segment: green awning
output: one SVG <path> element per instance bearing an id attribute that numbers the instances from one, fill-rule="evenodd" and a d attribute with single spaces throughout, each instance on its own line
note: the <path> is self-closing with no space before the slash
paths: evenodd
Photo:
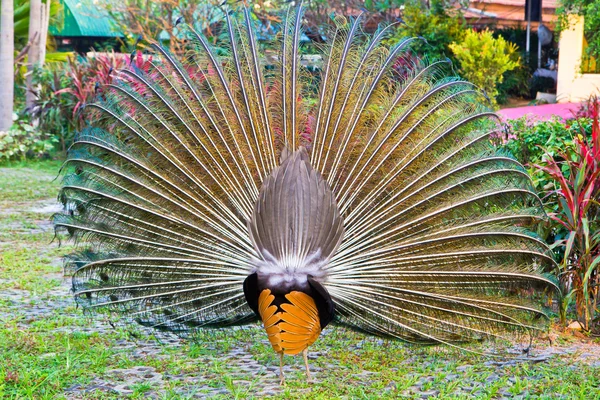
<path id="1" fill-rule="evenodd" d="M 68 0 L 61 0 L 64 14 L 63 26 L 50 26 L 49 30 L 52 35 L 56 37 L 118 37 L 123 35 L 115 31 L 111 24 L 111 22 L 107 12 L 96 5 L 90 0 L 86 1 Z"/>

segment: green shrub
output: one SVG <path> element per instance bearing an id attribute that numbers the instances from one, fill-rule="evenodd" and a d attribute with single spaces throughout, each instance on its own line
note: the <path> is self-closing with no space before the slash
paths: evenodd
<path id="1" fill-rule="evenodd" d="M 54 147 L 57 139 L 44 133 L 28 124 L 23 123 L 15 124 L 8 132 L 0 132 L 0 162 L 16 160 L 24 160 L 28 158 L 42 158 L 47 157 Z"/>
<path id="2" fill-rule="evenodd" d="M 95 54 L 91 57 L 84 57 L 70 58 L 67 63 L 53 65 L 35 69 L 33 76 L 33 84 L 39 88 L 33 107 L 22 117 L 34 121 L 39 130 L 53 137 L 52 142 L 57 144 L 56 148 L 64 153 L 70 145 L 76 131 L 80 130 L 87 125 L 86 115 L 83 111 L 85 105 L 96 102 L 103 91 L 105 85 L 112 83 L 113 75 L 111 71 L 121 69 L 132 63 L 138 68 L 146 68 L 146 62 L 138 50 L 137 56 L 132 59 L 128 56 L 111 53 L 103 54 Z M 151 55 L 147 60 L 152 61 Z"/>
<path id="3" fill-rule="evenodd" d="M 493 105 L 497 104 L 496 97 L 498 93 L 497 85 L 503 81 L 503 74 L 516 68 L 520 65 L 520 61 L 513 59 L 517 50 L 516 46 L 500 37 L 494 38 L 492 32 L 488 30 L 477 32 L 473 30 L 467 30 L 465 35 L 462 41 L 451 43 L 449 46 L 459 63 L 461 72 L 465 78 L 478 86 L 486 92 L 490 99 Z"/>
<path id="4" fill-rule="evenodd" d="M 417 43 L 414 48 L 418 54 L 422 55 L 431 60 L 436 60 L 443 59 L 447 57 L 452 59 L 452 53 L 449 46 L 452 42 L 461 41 L 464 35 L 466 24 L 463 16 L 457 11 L 453 14 L 449 14 L 439 1 L 431 1 L 431 8 L 424 7 L 421 2 L 415 1 L 409 1 L 404 4 L 404 8 L 402 14 L 403 23 L 398 24 L 396 29 L 393 34 L 388 40 L 388 44 L 394 44 L 407 37 L 422 37 L 425 41 Z"/>
<path id="5" fill-rule="evenodd" d="M 559 117 L 546 121 L 536 121 L 526 117 L 507 121 L 507 135 L 502 145 L 511 152 L 522 164 L 537 163 L 541 161 L 545 152 L 553 156 L 557 154 L 561 150 L 572 147 L 573 143 L 573 138 L 584 131 L 587 136 L 591 135 L 591 120 L 586 118 L 575 119 L 566 121 Z"/>

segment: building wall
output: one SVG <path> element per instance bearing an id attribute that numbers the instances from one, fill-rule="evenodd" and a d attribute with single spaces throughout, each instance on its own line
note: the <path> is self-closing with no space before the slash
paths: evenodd
<path id="1" fill-rule="evenodd" d="M 560 103 L 573 102 L 577 102 L 588 99 L 593 94 L 600 94 L 600 74 L 581 74 L 580 69 L 582 55 L 584 47 L 583 43 L 584 37 L 584 21 L 582 16 L 570 16 L 571 24 L 570 29 L 563 31 L 560 38 L 559 45 L 558 75 L 557 82 L 557 101 Z"/>

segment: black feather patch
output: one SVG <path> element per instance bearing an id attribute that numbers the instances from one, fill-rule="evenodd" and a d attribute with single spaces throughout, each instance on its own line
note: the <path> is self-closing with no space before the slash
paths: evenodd
<path id="1" fill-rule="evenodd" d="M 321 327 L 323 329 L 333 320 L 335 311 L 335 306 L 331 297 L 325 288 L 317 281 L 311 276 L 308 276 L 308 281 L 309 285 L 312 290 L 312 296 L 315 301 L 318 310 Z"/>
<path id="2" fill-rule="evenodd" d="M 243 286 L 245 298 L 249 306 L 260 319 L 260 315 L 258 309 L 258 300 L 259 296 L 258 289 L 258 277 L 256 272 L 247 277 L 244 281 Z"/>

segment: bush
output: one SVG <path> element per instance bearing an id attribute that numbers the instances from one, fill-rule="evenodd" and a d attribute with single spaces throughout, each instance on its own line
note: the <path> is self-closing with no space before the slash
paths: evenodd
<path id="1" fill-rule="evenodd" d="M 425 41 L 416 44 L 414 48 L 418 54 L 420 54 L 431 60 L 436 60 L 443 59 L 448 57 L 452 59 L 452 53 L 449 46 L 453 42 L 462 40 L 465 30 L 466 24 L 463 16 L 456 10 L 454 15 L 449 14 L 439 1 L 432 1 L 432 8 L 425 8 L 420 1 L 411 1 L 404 4 L 404 9 L 402 13 L 403 23 L 398 24 L 396 29 L 391 37 L 387 41 L 388 44 L 394 44 L 407 37 L 422 37 Z"/>
<path id="2" fill-rule="evenodd" d="M 586 101 L 582 102 L 575 114 L 577 118 L 586 118 L 593 119 L 594 115 L 595 115 L 596 111 L 600 109 L 600 98 L 596 95 L 591 95 Z"/>
<path id="3" fill-rule="evenodd" d="M 28 158 L 42 158 L 47 157 L 54 146 L 56 139 L 50 135 L 46 134 L 30 125 L 25 123 L 16 124 L 7 132 L 0 132 L 0 161 L 3 162 L 17 160 L 24 160 Z"/>
<path id="4" fill-rule="evenodd" d="M 587 118 L 583 118 L 566 121 L 559 117 L 554 118 L 548 121 L 538 121 L 525 117 L 521 118 L 507 121 L 506 125 L 507 129 L 507 134 L 502 140 L 502 146 L 513 154 L 522 164 L 535 163 L 539 163 L 546 153 L 552 156 L 557 155 L 560 150 L 568 149 L 573 147 L 575 137 L 583 131 L 588 138 L 591 134 L 591 120 Z"/>
<path id="5" fill-rule="evenodd" d="M 505 41 L 502 37 L 494 38 L 492 32 L 488 30 L 478 32 L 468 29 L 462 41 L 451 43 L 450 48 L 459 62 L 461 72 L 465 78 L 478 86 L 486 92 L 494 106 L 497 105 L 496 97 L 498 93 L 497 85 L 503 81 L 503 74 L 516 68 L 520 65 L 520 62 L 512 60 L 517 52 L 516 46 L 509 42 Z"/>
<path id="6" fill-rule="evenodd" d="M 566 313 L 570 303 L 574 299 L 578 318 L 586 328 L 593 329 L 593 318 L 597 314 L 600 277 L 600 202 L 600 125 L 598 121 L 599 102 L 591 98 L 582 112 L 583 117 L 565 121 L 559 118 L 548 121 L 535 122 L 525 117 L 507 122 L 507 133 L 501 138 L 501 146 L 512 154 L 522 163 L 528 166 L 528 171 L 550 219 L 549 223 L 540 226 L 540 232 L 551 246 L 557 263 L 557 269 L 552 271 L 560 283 L 563 296 L 560 305 L 561 320 L 566 323 Z"/>
<path id="7" fill-rule="evenodd" d="M 559 6 L 556 11 L 558 18 L 556 29 L 557 33 L 566 30 L 570 28 L 570 16 L 576 14 L 580 15 L 584 17 L 585 30 L 585 34 L 588 45 L 586 49 L 586 55 L 597 58 L 600 57 L 600 2 L 596 0 L 559 0 Z"/>
<path id="8" fill-rule="evenodd" d="M 80 130 L 86 125 L 84 113 L 81 112 L 87 104 L 93 103 L 99 95 L 101 95 L 105 85 L 112 83 L 113 77 L 112 71 L 123 69 L 128 65 L 133 64 L 140 68 L 145 65 L 146 61 L 139 50 L 133 58 L 125 55 L 112 53 L 100 53 L 88 58 L 84 57 L 79 57 L 76 59 L 70 59 L 65 70 L 65 73 L 70 82 L 67 87 L 56 92 L 58 94 L 68 94 L 67 98 L 69 102 L 67 107 L 71 113 L 71 118 L 72 124 L 75 130 Z M 150 56 L 148 61 L 153 61 Z"/>
<path id="9" fill-rule="evenodd" d="M 575 139 L 579 134 L 591 139 L 591 129 L 592 123 L 591 119 L 583 118 L 566 121 L 558 117 L 548 121 L 536 121 L 526 117 L 507 121 L 506 128 L 506 134 L 498 140 L 500 146 L 509 152 L 521 163 L 529 167 L 529 173 L 538 192 L 542 193 L 550 187 L 554 187 L 554 179 L 542 170 L 535 168 L 531 165 L 543 162 L 545 157 L 558 157 L 561 152 L 573 153 L 575 149 Z"/>

